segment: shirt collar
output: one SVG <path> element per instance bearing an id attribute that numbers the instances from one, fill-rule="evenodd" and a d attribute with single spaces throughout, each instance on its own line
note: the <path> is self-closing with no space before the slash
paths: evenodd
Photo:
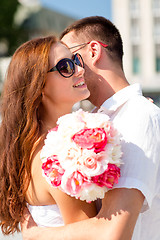
<path id="1" fill-rule="evenodd" d="M 142 91 L 140 85 L 141 84 L 136 83 L 131 85 L 130 85 L 122 89 L 113 95 L 113 96 L 108 99 L 103 103 L 98 111 L 99 112 L 103 112 L 107 114 L 110 114 L 114 112 L 123 104 L 128 100 L 133 97 L 137 95 L 142 95 Z"/>

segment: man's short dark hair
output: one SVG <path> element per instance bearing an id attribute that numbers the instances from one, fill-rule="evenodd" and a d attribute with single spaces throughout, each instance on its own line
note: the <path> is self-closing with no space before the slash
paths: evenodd
<path id="1" fill-rule="evenodd" d="M 118 30 L 112 22 L 105 18 L 100 16 L 90 16 L 92 17 L 87 17 L 76 21 L 65 29 L 61 34 L 60 37 L 62 40 L 63 36 L 72 31 L 76 33 L 77 39 L 83 39 L 83 37 L 88 41 L 95 40 L 100 41 L 108 45 L 107 50 L 108 55 L 110 56 L 112 60 L 118 62 L 122 67 L 123 49 L 123 45 L 121 36 Z"/>

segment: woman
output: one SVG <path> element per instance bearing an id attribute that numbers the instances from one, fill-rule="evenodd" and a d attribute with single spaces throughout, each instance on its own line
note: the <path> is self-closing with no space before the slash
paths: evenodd
<path id="1" fill-rule="evenodd" d="M 48 130 L 56 126 L 56 122 L 59 117 L 65 114 L 70 113 L 74 104 L 79 101 L 88 97 L 89 93 L 84 80 L 84 75 L 83 60 L 79 54 L 73 55 L 66 46 L 61 43 L 56 41 L 55 37 L 51 37 L 40 38 L 29 41 L 20 46 L 14 54 L 9 66 L 2 96 L 2 103 L 1 110 L 2 122 L 0 128 L 0 155 L 1 159 L 0 172 L 0 219 L 2 231 L 5 235 L 19 230 L 19 223 L 22 218 L 24 210 L 27 205 L 31 211 L 37 215 L 37 210 L 42 219 L 42 224 L 55 226 L 69 223 L 91 217 L 96 214 L 95 205 L 80 201 L 70 197 L 59 190 L 50 186 L 42 175 L 40 152 L 44 144 L 44 140 Z M 52 211 L 51 219 L 45 214 Z M 41 224 L 40 217 L 36 220 Z M 62 222 L 61 215 L 64 217 Z"/>

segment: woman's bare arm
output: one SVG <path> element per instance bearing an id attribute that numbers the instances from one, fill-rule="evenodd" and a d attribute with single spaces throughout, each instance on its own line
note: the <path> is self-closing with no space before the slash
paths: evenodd
<path id="1" fill-rule="evenodd" d="M 39 228 L 34 226 L 30 228 L 26 226 L 34 223 L 31 221 L 24 221 L 22 225 L 22 233 L 25 240 L 33 240 L 37 239 L 42 240 L 76 240 L 95 240 L 99 239 L 104 240 L 130 240 L 132 236 L 135 225 L 140 211 L 143 204 L 144 198 L 143 194 L 139 190 L 133 189 L 125 189 L 115 189 L 108 192 L 105 197 L 102 204 L 102 208 L 99 213 L 96 217 L 85 220 L 71 224 L 69 224 L 63 227 L 55 228 Z"/>

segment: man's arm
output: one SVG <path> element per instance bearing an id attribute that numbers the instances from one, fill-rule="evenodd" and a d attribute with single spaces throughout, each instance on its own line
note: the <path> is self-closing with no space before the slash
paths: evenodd
<path id="1" fill-rule="evenodd" d="M 28 226 L 34 222 L 28 219 L 22 223 L 22 233 L 24 240 L 46 240 L 83 240 L 97 240 L 97 238 L 104 240 L 127 240 L 131 239 L 136 222 L 140 211 L 143 204 L 144 198 L 143 194 L 139 190 L 133 189 L 129 189 L 121 188 L 108 191 L 102 203 L 102 207 L 99 213 L 96 217 L 86 220 L 67 225 L 63 227 L 53 228 L 39 228 L 35 226 Z"/>

